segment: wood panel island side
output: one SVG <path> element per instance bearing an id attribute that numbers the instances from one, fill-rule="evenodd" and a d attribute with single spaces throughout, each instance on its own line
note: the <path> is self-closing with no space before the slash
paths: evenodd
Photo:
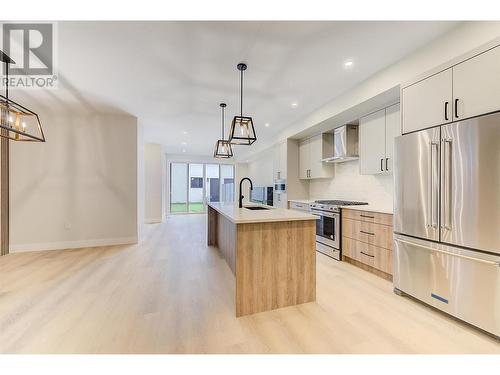
<path id="1" fill-rule="evenodd" d="M 252 210 L 245 208 L 238 208 L 238 204 L 213 202 L 208 204 L 207 244 L 218 248 L 235 276 L 236 286 L 236 317 L 314 301 L 316 297 L 316 275 L 315 224 L 316 216 L 306 213 L 293 210 L 274 208 L 266 210 Z"/>

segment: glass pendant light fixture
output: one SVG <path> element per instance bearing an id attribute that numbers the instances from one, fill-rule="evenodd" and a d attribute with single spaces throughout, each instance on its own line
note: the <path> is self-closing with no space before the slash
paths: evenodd
<path id="1" fill-rule="evenodd" d="M 247 69 L 247 65 L 244 63 L 238 63 L 237 68 L 240 72 L 240 116 L 234 116 L 231 125 L 229 136 L 229 140 L 231 144 L 238 145 L 251 145 L 257 140 L 254 127 L 252 118 L 247 116 L 243 116 L 243 110 L 242 112 L 243 102 L 243 72 Z"/>
<path id="2" fill-rule="evenodd" d="M 214 153 L 214 158 L 231 158 L 233 155 L 231 144 L 229 140 L 224 140 L 224 131 L 225 133 L 224 124 L 224 118 L 225 120 L 224 111 L 226 104 L 224 103 L 220 103 L 221 111 L 221 138 L 216 143 Z"/>
<path id="3" fill-rule="evenodd" d="M 5 86 L 6 84 L 5 96 L 0 95 L 0 109 L 1 113 L 0 122 L 0 136 L 11 140 L 18 141 L 45 142 L 45 138 L 38 115 L 34 112 L 23 106 L 9 99 L 9 64 L 16 63 L 7 55 L 0 50 L 0 59 L 5 65 Z"/>

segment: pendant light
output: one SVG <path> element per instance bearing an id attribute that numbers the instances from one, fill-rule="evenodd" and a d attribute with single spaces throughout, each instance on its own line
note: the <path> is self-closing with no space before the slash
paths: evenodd
<path id="1" fill-rule="evenodd" d="M 221 111 L 221 139 L 218 140 L 215 145 L 214 156 L 216 158 L 231 158 L 233 155 L 231 144 L 229 141 L 224 139 L 224 110 L 227 104 L 223 103 L 220 103 Z"/>
<path id="2" fill-rule="evenodd" d="M 7 55 L 0 50 L 0 59 L 5 65 L 6 87 L 5 96 L 0 95 L 0 109 L 1 113 L 0 122 L 0 136 L 11 140 L 18 141 L 45 142 L 45 138 L 38 115 L 34 112 L 23 106 L 9 99 L 9 64 L 16 63 Z"/>
<path id="3" fill-rule="evenodd" d="M 234 116 L 231 126 L 229 136 L 229 140 L 231 144 L 238 145 L 251 145 L 257 140 L 254 127 L 252 118 L 247 116 L 243 116 L 243 110 L 242 112 L 243 102 L 243 72 L 247 69 L 247 65 L 243 63 L 238 63 L 237 68 L 240 72 L 240 116 Z"/>

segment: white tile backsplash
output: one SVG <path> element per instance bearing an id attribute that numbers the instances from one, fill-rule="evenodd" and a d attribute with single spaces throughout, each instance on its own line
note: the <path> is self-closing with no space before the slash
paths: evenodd
<path id="1" fill-rule="evenodd" d="M 309 195 L 311 199 L 338 199 L 362 201 L 381 207 L 393 208 L 393 175 L 361 175 L 359 172 L 359 160 L 335 164 L 335 176 L 331 179 L 324 179 L 310 180 L 309 189 Z"/>

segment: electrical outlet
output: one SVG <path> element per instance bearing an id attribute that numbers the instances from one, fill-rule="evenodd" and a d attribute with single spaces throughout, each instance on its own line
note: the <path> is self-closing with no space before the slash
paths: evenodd
<path id="1" fill-rule="evenodd" d="M 72 224 L 69 222 L 65 222 L 64 227 L 64 228 L 68 230 L 72 228 Z"/>

